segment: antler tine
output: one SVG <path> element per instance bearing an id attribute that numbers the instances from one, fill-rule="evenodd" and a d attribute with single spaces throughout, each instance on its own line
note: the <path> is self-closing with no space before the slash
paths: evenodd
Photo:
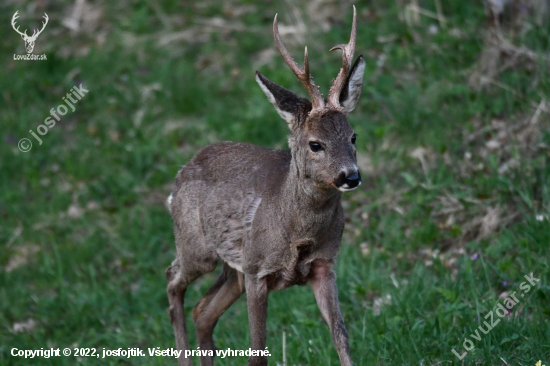
<path id="1" fill-rule="evenodd" d="M 14 30 L 18 33 L 23 36 L 23 35 L 27 36 L 26 32 L 27 30 L 24 32 L 19 31 L 19 27 L 18 25 L 16 29 L 16 19 L 19 18 L 18 11 L 16 11 L 12 18 L 11 24 Z"/>
<path id="2" fill-rule="evenodd" d="M 13 16 L 11 22 L 12 26 L 16 25 L 15 24 L 16 19 L 19 17 L 18 12 L 19 11 L 16 11 Z"/>
<path id="3" fill-rule="evenodd" d="M 355 50 L 357 27 L 357 15 L 355 6 L 353 6 L 354 13 L 353 18 L 352 29 L 349 43 L 336 46 L 329 50 L 341 49 L 342 51 L 343 64 L 329 91 L 328 98 L 328 103 L 330 107 L 336 108 L 340 108 L 339 98 L 349 73 Z"/>
<path id="4" fill-rule="evenodd" d="M 45 22 L 42 22 L 42 30 L 41 28 L 38 32 L 36 29 L 37 35 L 36 33 L 36 37 L 43 31 L 48 23 L 49 18 L 46 13 L 45 13 L 43 17 L 45 20 Z M 34 37 L 34 34 L 33 35 Z"/>
<path id="5" fill-rule="evenodd" d="M 310 76 L 309 69 L 309 64 L 308 55 L 307 46 L 305 46 L 304 57 L 304 75 L 306 76 Z"/>
<path id="6" fill-rule="evenodd" d="M 45 20 L 45 22 L 43 22 L 43 30 L 44 28 L 47 24 L 49 20 L 49 18 L 47 14 L 45 13 L 43 17 Z"/>
<path id="7" fill-rule="evenodd" d="M 313 109 L 322 109 L 324 106 L 324 99 L 309 73 L 309 64 L 307 48 L 305 48 L 304 61 L 304 69 L 301 68 L 292 58 L 280 38 L 278 27 L 277 18 L 278 14 L 276 14 L 274 19 L 273 28 L 274 40 L 285 62 L 302 83 L 310 96 Z"/>

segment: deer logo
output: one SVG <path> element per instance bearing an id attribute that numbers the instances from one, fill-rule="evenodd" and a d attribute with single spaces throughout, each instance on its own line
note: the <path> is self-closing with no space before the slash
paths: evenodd
<path id="1" fill-rule="evenodd" d="M 16 20 L 19 16 L 17 10 L 11 19 L 11 24 L 14 30 L 19 34 L 20 34 L 25 43 L 25 47 L 28 54 L 32 53 L 34 48 L 35 42 L 37 38 L 43 31 L 47 24 L 49 19 L 46 13 L 44 15 L 45 22 L 42 23 L 42 29 L 38 30 L 34 30 L 32 36 L 27 36 L 27 29 L 23 32 L 19 31 L 19 25 L 16 29 Z"/>

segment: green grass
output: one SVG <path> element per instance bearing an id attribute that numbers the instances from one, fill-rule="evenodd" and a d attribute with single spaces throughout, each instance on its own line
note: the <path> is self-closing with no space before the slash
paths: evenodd
<path id="1" fill-rule="evenodd" d="M 283 24 L 291 22 L 290 2 L 189 2 L 163 1 L 159 3 L 138 0 L 93 6 L 101 10 L 99 21 L 76 35 L 60 24 L 72 2 L 64 1 L 28 13 L 25 3 L 1 5 L 1 57 L 0 232 L 0 365 L 74 365 L 75 357 L 26 360 L 10 356 L 11 349 L 94 347 L 98 349 L 176 347 L 168 318 L 164 271 L 175 255 L 172 222 L 162 202 L 171 190 L 175 174 L 203 145 L 222 140 L 246 141 L 270 147 L 286 148 L 287 128 L 254 81 L 255 70 L 304 96 L 303 88 L 277 55 L 261 62 L 264 49 L 274 50 L 271 32 L 272 17 L 277 11 Z M 356 128 L 364 186 L 344 199 L 348 221 L 337 265 L 339 295 L 356 365 L 481 364 L 535 365 L 538 360 L 550 363 L 550 213 L 549 114 L 542 112 L 527 139 L 520 139 L 526 125 L 500 137 L 499 133 L 531 119 L 540 100 L 550 96 L 550 80 L 545 62 L 523 62 L 500 73 L 494 83 L 478 90 L 467 82 L 483 51 L 487 22 L 482 5 L 462 1 L 442 2 L 449 25 L 433 36 L 427 29 L 438 22 L 422 16 L 420 24 L 410 27 L 399 17 L 403 9 L 396 4 L 377 0 L 356 2 L 359 13 L 357 54 L 365 54 L 368 63 L 363 97 L 349 121 Z M 338 365 L 338 358 L 309 287 L 297 287 L 270 294 L 267 342 L 271 365 L 282 364 L 282 333 L 286 334 L 287 365 Z M 303 45 L 308 44 L 312 73 L 325 93 L 340 64 L 340 56 L 326 51 L 349 38 L 352 5 L 324 3 L 346 12 L 333 17 L 328 31 L 322 31 L 315 14 L 303 19 L 309 30 L 301 43 L 286 35 L 291 52 L 301 61 Z M 531 271 L 540 281 L 491 332 L 474 341 L 475 348 L 460 362 L 451 351 L 462 353 L 462 344 L 496 306 L 502 293 L 516 291 Z M 248 349 L 249 343 L 245 296 L 220 319 L 214 336 L 219 348 Z M 34 54 L 47 54 L 48 61 L 13 61 L 12 53 L 24 53 L 22 40 L 10 27 L 10 18 L 19 9 L 22 28 L 36 26 L 45 10 L 51 21 L 37 40 Z M 72 87 L 82 82 L 90 92 L 42 138 L 42 146 L 30 135 Z M 528 31 L 506 33 L 513 45 L 530 47 L 537 55 L 550 52 L 548 24 L 539 25 L 527 16 L 522 22 L 533 25 Z M 80 364 L 137 365 L 175 365 L 175 359 L 147 358 L 79 358 Z M 187 314 L 214 281 L 217 271 L 198 280 L 187 292 L 185 307 Z M 164 36 L 186 30 L 194 36 L 164 44 Z M 33 141 L 32 151 L 23 153 L 16 146 L 21 137 Z M 33 329 L 14 333 L 14 324 L 34 320 Z M 246 358 L 229 358 L 216 364 L 243 365 Z M 501 145 L 491 150 L 485 146 L 490 139 L 501 139 Z M 224 18 L 224 26 L 209 26 L 212 17 Z M 196 346 L 191 318 L 187 319 L 192 345 Z M 434 2 L 420 1 L 420 6 L 435 12 Z M 377 37 L 391 34 L 394 41 L 378 42 Z"/>

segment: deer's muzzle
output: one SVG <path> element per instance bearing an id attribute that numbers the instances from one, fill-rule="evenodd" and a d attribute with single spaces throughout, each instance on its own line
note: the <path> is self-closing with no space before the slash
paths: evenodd
<path id="1" fill-rule="evenodd" d="M 335 186 L 341 191 L 350 191 L 358 187 L 362 183 L 361 176 L 359 171 L 353 171 L 349 173 L 342 172 L 339 176 L 334 182 Z"/>

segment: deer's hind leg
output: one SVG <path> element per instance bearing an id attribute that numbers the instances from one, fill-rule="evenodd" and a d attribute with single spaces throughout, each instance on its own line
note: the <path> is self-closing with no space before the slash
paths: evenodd
<path id="1" fill-rule="evenodd" d="M 215 269 L 216 263 L 215 259 L 204 261 L 200 261 L 201 266 L 196 266 L 197 262 L 189 261 L 182 264 L 178 257 L 166 270 L 167 284 L 167 293 L 169 301 L 169 312 L 170 320 L 173 325 L 177 349 L 182 352 L 178 360 L 178 366 L 192 366 L 191 358 L 185 358 L 185 350 L 189 350 L 189 343 L 185 319 L 184 308 L 184 298 L 187 286 L 200 276 Z"/>
<path id="2" fill-rule="evenodd" d="M 177 349 L 182 352 L 178 360 L 179 366 L 192 366 L 191 358 L 185 358 L 185 350 L 190 350 L 183 305 L 186 289 L 192 282 L 204 274 L 213 271 L 216 267 L 219 257 L 215 251 L 207 246 L 205 235 L 203 231 L 200 216 L 201 199 L 204 186 L 201 180 L 185 181 L 183 177 L 186 167 L 178 173 L 177 181 L 178 189 L 167 199 L 174 223 L 174 233 L 177 253 L 176 258 L 166 271 L 167 281 L 167 293 L 170 307 L 169 311 L 170 319 L 174 329 Z"/>
<path id="3" fill-rule="evenodd" d="M 167 293 L 169 301 L 169 313 L 170 321 L 173 325 L 177 349 L 184 351 L 189 348 L 183 305 L 184 298 L 187 286 L 190 283 L 183 278 L 180 271 L 181 266 L 177 259 L 166 269 L 167 287 Z M 190 359 L 185 359 L 181 354 L 178 363 L 181 366 L 191 366 L 192 364 Z"/>
<path id="4" fill-rule="evenodd" d="M 224 263 L 222 271 L 214 284 L 193 309 L 193 316 L 198 342 L 201 350 L 216 350 L 212 337 L 214 329 L 220 317 L 244 292 L 244 285 L 241 274 Z M 201 366 L 213 366 L 213 357 L 201 356 Z"/>

